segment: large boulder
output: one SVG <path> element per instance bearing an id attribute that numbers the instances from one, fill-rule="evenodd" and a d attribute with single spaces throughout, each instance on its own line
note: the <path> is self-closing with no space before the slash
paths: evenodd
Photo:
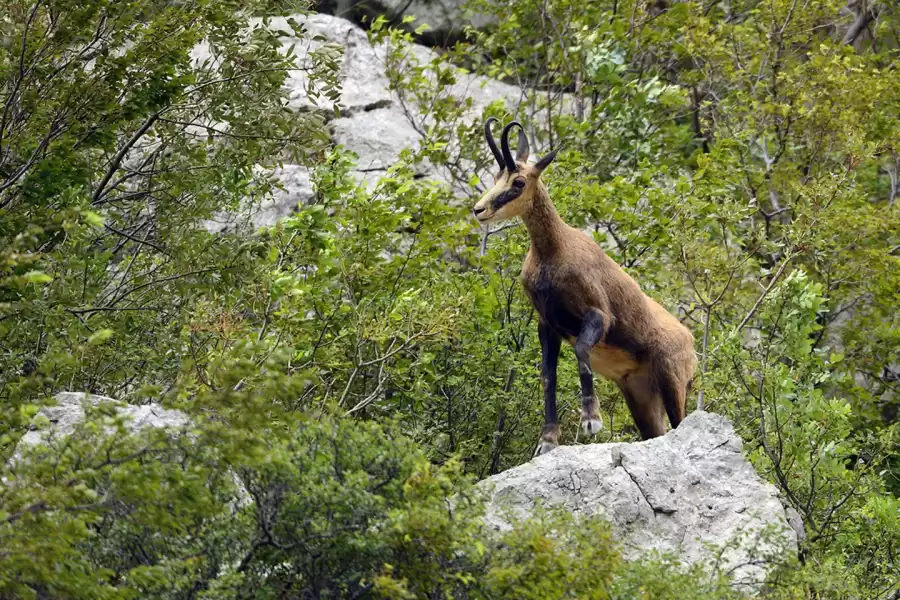
<path id="1" fill-rule="evenodd" d="M 608 520 L 627 558 L 637 558 L 650 552 L 673 553 L 683 564 L 700 564 L 731 574 L 735 585 L 754 589 L 762 582 L 774 562 L 797 553 L 797 532 L 793 529 L 774 486 L 762 480 L 742 454 L 742 444 L 726 417 L 699 411 L 687 417 L 678 428 L 661 437 L 642 442 L 561 446 L 527 463 L 482 481 L 490 499 L 487 520 L 498 529 L 508 529 L 510 520 L 527 516 L 538 503 L 550 507 L 559 507 L 584 516 L 598 515 Z"/>
<path id="2" fill-rule="evenodd" d="M 189 424 L 188 417 L 180 411 L 165 408 L 155 403 L 137 406 L 121 403 L 107 397 L 77 392 L 60 392 L 54 398 L 55 404 L 42 407 L 35 418 L 35 422 L 45 421 L 48 426 L 40 428 L 31 428 L 20 440 L 12 459 L 14 462 L 19 459 L 26 448 L 43 443 L 51 443 L 71 435 L 79 424 L 85 419 L 86 409 L 105 403 L 115 404 L 117 415 L 123 418 L 129 432 L 134 433 L 149 428 L 169 428 L 182 432 Z"/>
<path id="3" fill-rule="evenodd" d="M 416 148 L 421 137 L 404 118 L 402 122 L 394 107 L 387 107 L 373 110 L 334 121 L 334 141 L 352 151 L 359 156 L 356 168 L 362 173 L 382 174 L 398 160 L 401 151 L 405 148 Z"/>
<path id="4" fill-rule="evenodd" d="M 341 82 L 340 116 L 331 121 L 332 138 L 335 143 L 343 145 L 358 154 L 359 178 L 364 181 L 376 179 L 395 162 L 404 148 L 417 148 L 428 122 L 427 117 L 416 113 L 415 107 L 403 104 L 395 92 L 391 90 L 386 72 L 388 47 L 386 43 L 372 45 L 364 31 L 348 20 L 325 14 L 294 17 L 303 25 L 309 39 L 284 36 L 280 40 L 286 50 L 292 47 L 300 66 L 311 67 L 310 53 L 328 44 L 343 47 L 343 58 L 338 76 Z M 460 71 L 450 94 L 462 104 L 467 98 L 473 101 L 467 116 L 473 121 L 480 119 L 483 109 L 494 101 L 500 100 L 513 109 L 523 99 L 519 87 Z M 310 99 L 306 91 L 308 84 L 304 69 L 299 69 L 289 79 L 291 104 L 297 108 L 319 110 L 329 114 L 333 112 L 333 106 L 326 98 Z M 408 54 L 409 59 L 425 65 L 437 57 L 437 52 L 422 45 L 411 45 Z M 288 23 L 275 18 L 270 23 L 277 29 L 289 31 Z M 441 173 L 436 171 L 427 174 L 441 178 Z"/>
<path id="5" fill-rule="evenodd" d="M 163 408 L 158 402 L 141 405 L 132 405 L 104 396 L 80 392 L 60 392 L 54 396 L 55 404 L 43 406 L 33 420 L 34 424 L 44 422 L 41 427 L 34 426 L 24 435 L 20 439 L 10 460 L 10 465 L 15 465 L 28 449 L 40 444 L 52 446 L 64 443 L 66 438 L 74 433 L 79 425 L 85 420 L 88 409 L 102 405 L 113 405 L 116 417 L 121 418 L 127 433 L 134 434 L 151 429 L 164 430 L 166 435 L 173 439 L 189 434 L 192 423 L 187 414 L 179 410 Z M 237 474 L 232 472 L 231 476 L 235 486 L 236 498 L 232 506 L 236 509 L 251 502 L 251 496 Z"/>
<path id="6" fill-rule="evenodd" d="M 319 112 L 328 119 L 332 141 L 358 154 L 357 168 L 353 174 L 360 183 L 373 184 L 397 161 L 402 150 L 419 146 L 428 118 L 415 113 L 414 107 L 404 105 L 390 87 L 386 74 L 387 44 L 371 44 L 363 30 L 349 20 L 325 14 L 311 14 L 294 16 L 307 32 L 302 38 L 285 34 L 279 39 L 284 51 L 293 50 L 301 68 L 290 73 L 286 81 L 291 105 L 295 109 Z M 271 173 L 284 187 L 284 191 L 261 203 L 250 198 L 237 214 L 224 212 L 204 224 L 212 232 L 243 230 L 272 225 L 315 197 L 307 169 L 303 166 L 287 164 Z M 462 103 L 467 99 L 473 100 L 467 118 L 478 121 L 485 106 L 500 99 L 513 109 L 523 100 L 520 88 L 491 79 L 461 72 L 450 94 Z M 343 56 L 338 76 L 341 83 L 340 116 L 334 117 L 334 104 L 324 97 L 312 98 L 308 92 L 309 81 L 306 74 L 313 61 L 311 54 L 329 45 L 342 47 Z M 460 187 L 459 177 L 454 178 L 447 169 L 422 164 L 420 174 L 455 187 L 455 194 L 463 196 L 471 193 L 467 183 Z M 421 45 L 413 45 L 409 50 L 409 58 L 425 64 L 437 56 L 436 51 Z M 271 27 L 284 32 L 292 31 L 285 16 L 269 19 Z M 208 58 L 208 51 L 202 44 L 193 51 L 193 59 L 199 62 Z M 478 173 L 484 182 L 489 180 L 489 173 Z"/>

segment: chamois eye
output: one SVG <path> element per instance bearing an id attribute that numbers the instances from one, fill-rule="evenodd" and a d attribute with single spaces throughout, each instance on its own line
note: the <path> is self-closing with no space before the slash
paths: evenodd
<path id="1" fill-rule="evenodd" d="M 523 179 L 517 179 L 513 181 L 512 185 L 517 188 L 521 188 L 525 187 L 526 183 L 527 182 Z"/>

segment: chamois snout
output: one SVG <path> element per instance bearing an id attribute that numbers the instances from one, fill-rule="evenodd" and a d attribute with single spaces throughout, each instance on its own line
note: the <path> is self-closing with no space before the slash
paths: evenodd
<path id="1" fill-rule="evenodd" d="M 521 181 L 518 186 L 514 181 L 511 185 L 507 180 L 508 178 L 504 172 L 492 189 L 487 192 L 473 207 L 473 214 L 479 222 L 484 223 L 515 217 L 522 213 L 523 205 L 524 178 L 512 175 Z"/>

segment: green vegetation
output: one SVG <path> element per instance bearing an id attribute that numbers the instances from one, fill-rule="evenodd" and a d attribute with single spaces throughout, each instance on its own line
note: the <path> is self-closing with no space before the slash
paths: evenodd
<path id="1" fill-rule="evenodd" d="M 483 236 L 445 186 L 413 177 L 416 163 L 438 164 L 475 195 L 478 167 L 490 164 L 479 127 L 450 94 L 460 67 L 521 85 L 528 93 L 516 116 L 497 103 L 484 114 L 523 120 L 541 152 L 562 142 L 565 148 L 546 177 L 563 218 L 591 229 L 606 251 L 694 331 L 702 364 L 692 401 L 731 417 L 754 464 L 802 517 L 808 534 L 799 563 L 773 574 L 767 598 L 893 598 L 898 593 L 900 532 L 897 369 L 900 352 L 900 201 L 900 14 L 890 2 L 657 2 L 642 1 L 471 3 L 498 23 L 425 64 L 406 51 L 410 35 L 375 22 L 369 35 L 389 45 L 388 77 L 423 132 L 422 144 L 368 191 L 351 177 L 354 156 L 329 144 L 323 114 L 291 110 L 283 82 L 296 57 L 277 53 L 279 32 L 246 16 L 270 13 L 267 4 L 217 0 L 6 2 L 0 9 L 0 587 L 2 598 L 726 598 L 735 594 L 717 575 L 683 570 L 667 559 L 634 565 L 621 560 L 605 525 L 542 512 L 499 538 L 484 530 L 471 482 L 527 460 L 541 423 L 536 327 L 517 279 L 528 238 L 520 226 Z M 91 392 L 138 404 L 154 399 L 191 415 L 190 435 L 130 434 L 99 406 L 73 436 L 8 462 L 37 411 L 62 390 Z M 216 212 L 274 192 L 265 170 L 283 161 L 311 166 L 317 199 L 277 225 L 248 236 L 210 234 L 199 225 Z M 306 67 L 312 95 L 337 98 L 340 50 L 325 46 Z M 564 444 L 575 437 L 578 393 L 573 361 L 564 360 L 559 374 Z M 599 384 L 611 441 L 637 439 L 617 391 Z M 207 59 L 190 53 L 202 41 Z"/>

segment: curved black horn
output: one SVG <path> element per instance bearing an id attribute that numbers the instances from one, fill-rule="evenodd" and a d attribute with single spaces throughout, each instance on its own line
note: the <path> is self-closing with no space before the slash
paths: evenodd
<path id="1" fill-rule="evenodd" d="M 510 173 L 517 171 L 517 167 L 510 150 L 508 137 L 510 132 L 513 127 L 517 126 L 522 130 L 522 125 L 516 121 L 511 121 L 506 125 L 502 131 L 501 140 L 502 155 L 507 169 Z"/>
<path id="2" fill-rule="evenodd" d="M 501 171 L 505 168 L 503 157 L 491 133 L 491 124 L 499 120 L 495 117 L 490 117 L 485 121 L 484 128 L 485 138 L 492 153 L 496 160 Z"/>

